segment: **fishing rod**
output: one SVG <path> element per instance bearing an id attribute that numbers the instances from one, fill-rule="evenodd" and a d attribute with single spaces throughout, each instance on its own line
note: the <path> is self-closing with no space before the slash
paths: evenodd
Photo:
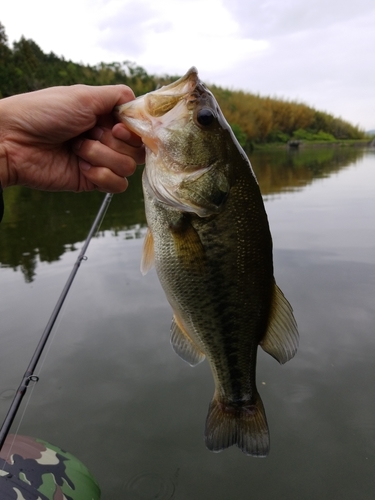
<path id="1" fill-rule="evenodd" d="M 5 419 L 0 429 L 0 452 L 5 441 L 23 398 L 31 381 L 36 382 L 40 379 L 34 372 L 60 311 L 70 289 L 80 265 L 82 261 L 87 259 L 85 254 L 92 237 L 99 226 L 105 214 L 113 195 L 107 193 L 98 212 L 82 248 L 79 254 L 71 272 L 52 313 L 26 371 L 15 395 Z"/>

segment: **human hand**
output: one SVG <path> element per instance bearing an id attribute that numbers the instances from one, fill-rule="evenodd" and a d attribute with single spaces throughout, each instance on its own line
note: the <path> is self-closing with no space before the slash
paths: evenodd
<path id="1" fill-rule="evenodd" d="M 112 112 L 115 106 L 132 100 L 135 96 L 129 87 L 122 85 L 92 87 L 84 85 L 75 85 L 68 87 L 54 87 L 25 94 L 17 95 L 0 100 L 0 181 L 3 188 L 17 184 L 39 189 L 55 191 L 63 190 L 80 191 L 96 190 L 115 193 L 124 191 L 128 185 L 126 177 L 134 173 L 136 165 L 144 162 L 144 150 L 141 139 L 126 129 L 124 125 L 116 122 Z"/>

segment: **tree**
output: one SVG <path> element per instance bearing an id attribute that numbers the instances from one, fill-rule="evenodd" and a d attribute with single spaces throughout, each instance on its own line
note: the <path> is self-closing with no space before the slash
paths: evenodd
<path id="1" fill-rule="evenodd" d="M 8 39 L 5 30 L 4 26 L 0 22 L 0 98 L 11 94 L 11 80 L 12 80 L 10 72 L 12 64 L 12 52 L 8 45 Z"/>
<path id="2" fill-rule="evenodd" d="M 151 91 L 158 87 L 166 85 L 176 80 L 179 76 L 173 75 L 156 76 L 149 73 L 142 67 L 131 61 L 104 63 L 100 63 L 94 67 L 81 65 L 61 58 L 52 53 L 46 55 L 34 41 L 23 37 L 9 48 L 4 26 L 0 23 L 0 98 L 23 92 L 59 85 L 70 85 L 78 83 L 93 85 L 101 85 L 122 83 L 131 87 L 137 96 Z M 255 143 L 261 143 L 277 141 L 285 142 L 297 132 L 317 140 L 330 134 L 336 139 L 363 139 L 366 135 L 358 126 L 354 126 L 343 120 L 300 103 L 262 96 L 242 91 L 234 91 L 215 86 L 210 86 L 228 122 L 234 125 L 234 131 L 243 146 L 248 149 Z"/>

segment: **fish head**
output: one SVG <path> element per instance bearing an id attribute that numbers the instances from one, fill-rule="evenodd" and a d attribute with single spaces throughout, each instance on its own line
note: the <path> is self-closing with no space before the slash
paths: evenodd
<path id="1" fill-rule="evenodd" d="M 120 106 L 116 110 L 117 117 L 132 131 L 141 137 L 146 147 L 146 165 L 144 182 L 159 201 L 182 211 L 193 212 L 201 217 L 205 217 L 220 212 L 230 191 L 231 177 L 230 158 L 233 148 L 240 148 L 213 95 L 199 79 L 197 70 L 193 67 L 179 80 Z"/>

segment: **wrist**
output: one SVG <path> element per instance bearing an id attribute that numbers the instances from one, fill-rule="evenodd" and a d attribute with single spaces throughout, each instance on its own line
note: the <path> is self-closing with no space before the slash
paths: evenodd
<path id="1" fill-rule="evenodd" d="M 0 184 L 2 188 L 3 188 L 7 187 L 8 183 L 8 164 L 6 151 L 4 146 L 3 146 L 0 141 Z"/>
<path id="2" fill-rule="evenodd" d="M 8 157 L 7 150 L 5 145 L 6 135 L 6 127 L 4 124 L 7 118 L 6 105 L 4 110 L 5 99 L 0 99 L 0 118 L 1 116 L 0 123 L 0 184 L 3 189 L 9 185 L 9 172 Z"/>
<path id="3" fill-rule="evenodd" d="M 3 155 L 3 149 L 4 149 L 0 143 L 0 221 L 1 223 L 3 217 L 4 211 L 4 206 L 3 197 L 2 193 L 4 185 L 3 182 L 3 172 L 6 172 L 7 168 L 6 161 L 6 156 L 5 151 Z"/>

